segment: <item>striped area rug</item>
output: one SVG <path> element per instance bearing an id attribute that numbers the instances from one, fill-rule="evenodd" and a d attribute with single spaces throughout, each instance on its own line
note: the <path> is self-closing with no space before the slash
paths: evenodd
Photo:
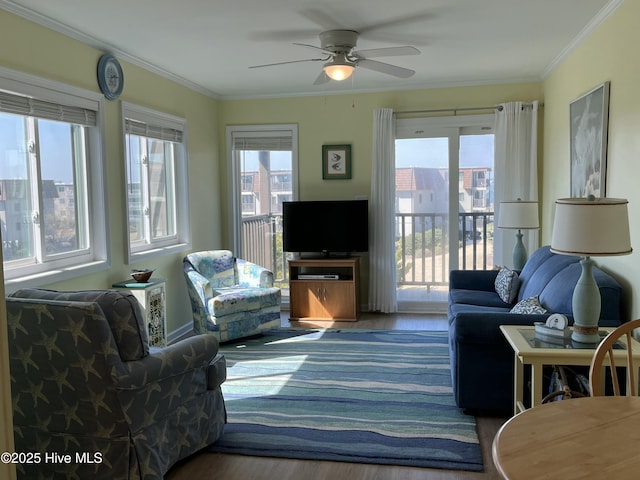
<path id="1" fill-rule="evenodd" d="M 210 451 L 250 455 L 411 466 L 478 471 L 484 470 L 474 417 L 465 415 L 455 406 L 452 392 L 446 332 L 385 331 L 348 329 L 338 330 L 308 330 L 284 329 L 221 347 L 227 360 L 228 378 L 223 387 L 229 421 L 221 439 L 210 447 Z"/>

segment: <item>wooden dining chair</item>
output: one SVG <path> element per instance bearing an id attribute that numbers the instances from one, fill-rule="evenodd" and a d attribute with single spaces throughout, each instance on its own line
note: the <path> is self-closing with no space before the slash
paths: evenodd
<path id="1" fill-rule="evenodd" d="M 605 396 L 605 382 L 603 376 L 608 368 L 611 373 L 610 377 L 612 382 L 613 394 L 616 396 L 621 396 L 620 385 L 618 378 L 618 367 L 626 367 L 626 396 L 638 396 L 637 382 L 638 364 L 634 365 L 632 335 L 634 330 L 640 328 L 640 319 L 636 319 L 623 324 L 610 333 L 600 344 L 595 351 L 590 367 L 589 378 L 591 396 Z M 626 359 L 623 365 L 616 364 L 614 357 L 614 352 L 626 352 Z M 613 348 L 616 344 L 623 336 L 626 341 L 626 350 Z"/>

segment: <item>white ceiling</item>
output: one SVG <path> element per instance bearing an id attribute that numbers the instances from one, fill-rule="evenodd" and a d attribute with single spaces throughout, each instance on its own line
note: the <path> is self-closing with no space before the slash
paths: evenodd
<path id="1" fill-rule="evenodd" d="M 585 38 L 623 0 L 197 0 L 0 0 L 0 7 L 31 19 L 135 63 L 178 80 L 200 91 L 221 98 L 231 98 L 317 94 L 350 91 L 392 90 L 541 80 L 567 52 Z M 306 62 L 259 69 L 248 69 L 253 65 L 317 57 L 312 50 L 297 46 L 293 42 L 321 45 L 317 35 L 324 30 L 341 28 L 360 31 L 358 49 L 411 45 L 423 52 L 418 56 L 386 57 L 379 60 L 415 70 L 417 74 L 406 80 L 359 68 L 351 80 L 313 86 L 322 66 L 320 62 Z"/>

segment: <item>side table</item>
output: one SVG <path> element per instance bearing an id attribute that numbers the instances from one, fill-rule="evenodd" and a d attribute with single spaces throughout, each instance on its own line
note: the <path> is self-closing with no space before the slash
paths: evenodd
<path id="1" fill-rule="evenodd" d="M 543 397 L 543 366 L 548 365 L 589 366 L 598 344 L 580 344 L 569 339 L 565 343 L 559 344 L 544 342 L 535 337 L 535 327 L 531 326 L 501 325 L 500 329 L 514 351 L 514 415 L 525 410 L 523 399 L 524 375 L 524 365 L 529 365 L 531 369 L 531 406 L 534 407 L 541 404 Z M 626 358 L 626 347 L 622 338 L 618 345 L 620 357 L 615 359 L 621 361 L 623 366 Z M 613 327 L 600 327 L 600 334 L 602 338 L 612 331 Z M 640 345 L 634 345 L 633 350 L 636 351 L 640 350 Z"/>
<path id="2" fill-rule="evenodd" d="M 119 290 L 123 290 L 127 291 L 135 296 L 141 305 L 148 329 L 149 345 L 153 347 L 164 347 L 167 345 L 166 334 L 166 300 L 165 287 L 166 283 L 165 279 L 159 278 L 152 278 L 147 282 L 138 282 L 130 280 L 114 283 L 112 287 Z"/>

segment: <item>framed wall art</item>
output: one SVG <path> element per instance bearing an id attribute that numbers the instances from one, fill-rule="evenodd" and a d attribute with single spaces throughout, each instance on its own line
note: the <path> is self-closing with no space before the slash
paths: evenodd
<path id="1" fill-rule="evenodd" d="M 351 179 L 352 172 L 351 145 L 323 145 L 322 150 L 322 159 L 323 179 Z"/>
<path id="2" fill-rule="evenodd" d="M 605 82 L 570 103 L 570 183 L 571 197 L 578 198 L 583 198 L 589 195 L 600 197 L 606 197 L 607 140 L 610 82 Z"/>

